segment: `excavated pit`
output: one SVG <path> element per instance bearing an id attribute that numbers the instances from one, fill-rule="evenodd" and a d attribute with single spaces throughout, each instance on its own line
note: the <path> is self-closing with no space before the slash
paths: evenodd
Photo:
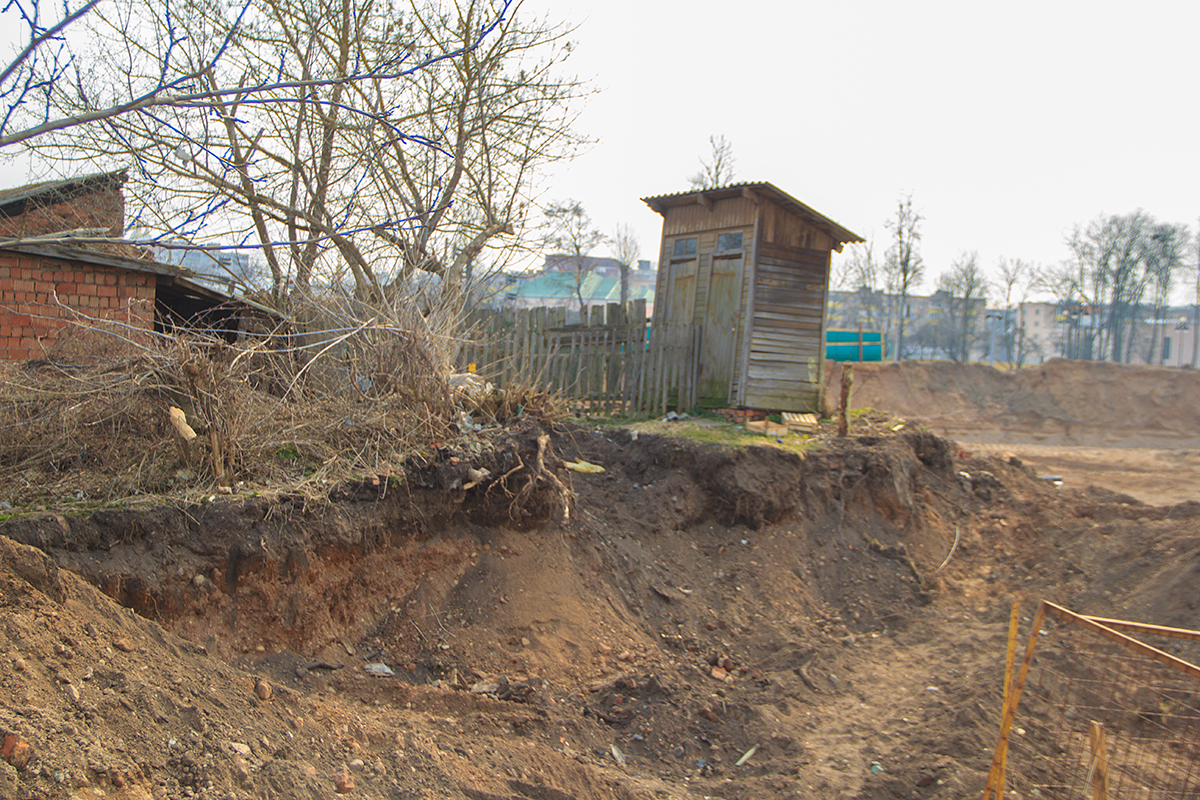
<path id="1" fill-rule="evenodd" d="M 560 561 L 576 570 L 578 581 L 597 574 L 636 611 L 644 610 L 647 594 L 660 600 L 709 600 L 703 573 L 727 552 L 753 551 L 746 538 L 789 521 L 785 545 L 772 554 L 775 567 L 798 576 L 787 591 L 838 608 L 859 628 L 875 626 L 925 598 L 921 563 L 936 567 L 954 539 L 945 519 L 973 498 L 953 470 L 948 443 L 923 432 L 890 439 L 851 439 L 803 458 L 773 447 L 731 451 L 652 436 L 631 440 L 625 431 L 604 435 L 574 430 L 554 436 L 551 452 L 608 464 L 609 473 L 572 479 L 578 519 L 561 527 L 559 493 L 548 484 L 538 488 L 520 509 L 510 507 L 515 491 L 488 483 L 462 490 L 465 462 L 450 451 L 414 464 L 405 480 L 365 483 L 341 490 L 333 506 L 316 510 L 299 501 L 279 503 L 225 498 L 194 507 L 99 511 L 85 517 L 54 516 L 6 523 L 4 534 L 52 554 L 60 565 L 84 577 L 117 602 L 226 656 L 260 648 L 316 656 L 358 639 L 414 604 L 445 603 L 450 592 L 475 603 L 481 588 L 498 597 L 507 593 L 496 565 L 509 557 L 508 539 L 519 538 L 544 562 Z M 661 557 L 679 549 L 679 539 L 699 555 L 668 570 Z M 486 462 L 493 474 L 505 474 L 516 463 L 502 455 Z M 538 434 L 525 430 L 521 449 L 529 461 Z M 699 588 L 696 599 L 669 590 L 677 583 Z M 883 596 L 901 609 L 879 613 Z M 868 594 L 850 588 L 870 580 Z"/>
<path id="2" fill-rule="evenodd" d="M 449 796 L 480 800 L 561 797 L 958 797 L 981 790 L 995 728 L 1009 600 L 1046 598 L 1107 614 L 1117 605 L 1155 609 L 1162 623 L 1193 627 L 1199 614 L 1184 597 L 1200 561 L 1197 504 L 1155 509 L 1107 492 L 1062 493 L 1011 458 L 971 459 L 937 436 L 920 432 L 832 439 L 803 457 L 775 448 L 725 449 L 626 431 L 544 430 L 526 420 L 488 452 L 443 448 L 414 464 L 402 480 L 372 480 L 341 490 L 328 508 L 223 497 L 199 506 L 6 521 L 0 534 L 50 555 L 9 543 L 0 559 L 9 613 L 0 645 L 26 668 L 3 676 L 0 724 L 31 743 L 46 770 L 27 767 L 14 777 L 15 796 L 62 796 L 87 787 L 131 797 L 332 797 L 348 777 L 363 797 Z M 606 467 L 603 474 L 573 474 L 556 466 L 579 459 Z M 55 564 L 104 590 L 101 597 Z M 469 469 L 492 476 L 472 487 Z"/>

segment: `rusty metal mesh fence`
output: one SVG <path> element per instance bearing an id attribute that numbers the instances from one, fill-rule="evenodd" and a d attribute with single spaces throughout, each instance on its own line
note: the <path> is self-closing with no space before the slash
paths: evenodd
<path id="1" fill-rule="evenodd" d="M 1067 798 L 1156 800 L 1170 798 L 1200 799 L 1200 637 L 1200 632 L 1083 616 L 1046 602 L 1041 605 L 1024 659 L 1008 692 L 999 743 L 984 798 L 1033 799 Z"/>

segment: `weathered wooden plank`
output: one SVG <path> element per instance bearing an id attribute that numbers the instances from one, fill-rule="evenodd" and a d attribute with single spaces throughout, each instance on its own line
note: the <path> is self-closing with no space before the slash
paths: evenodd
<path id="1" fill-rule="evenodd" d="M 753 389 L 775 391 L 785 391 L 791 389 L 802 391 L 817 387 L 817 381 L 802 378 L 765 376 L 753 378 L 749 381 L 748 386 Z"/>
<path id="2" fill-rule="evenodd" d="M 764 382 L 776 381 L 783 385 L 791 383 L 806 383 L 815 382 L 811 377 L 810 373 L 815 372 L 816 364 L 815 358 L 806 364 L 776 364 L 764 365 L 757 362 L 752 362 L 748 373 L 751 385 L 764 385 Z"/>
<path id="3" fill-rule="evenodd" d="M 810 302 L 784 303 L 771 302 L 756 304 L 756 317 L 767 318 L 766 314 L 774 314 L 784 316 L 815 317 L 819 318 L 823 316 L 823 312 L 818 304 Z"/>
<path id="4" fill-rule="evenodd" d="M 756 351 L 751 360 L 752 365 L 799 364 L 807 364 L 818 355 L 816 351 L 802 352 L 774 352 Z"/>
<path id="5" fill-rule="evenodd" d="M 816 283 L 824 286 L 825 280 L 825 270 L 786 266 L 777 266 L 769 264 L 759 264 L 760 270 L 760 284 L 773 281 L 788 283 Z"/>
<path id="6" fill-rule="evenodd" d="M 746 198 L 737 197 L 717 200 L 707 207 L 698 204 L 668 208 L 664 218 L 664 237 L 688 234 L 697 235 L 702 231 L 714 231 L 718 229 L 746 227 L 753 225 L 757 214 L 757 207 Z"/>
<path id="7" fill-rule="evenodd" d="M 821 274 L 826 271 L 824 259 L 808 259 L 794 260 L 775 258 L 760 255 L 759 263 L 764 267 L 773 271 L 796 272 L 815 274 Z"/>
<path id="8" fill-rule="evenodd" d="M 759 387 L 747 387 L 744 403 L 747 407 L 760 408 L 768 408 L 781 411 L 814 412 L 818 411 L 819 395 L 819 390 L 810 388 L 804 389 L 798 389 L 791 387 L 776 389 L 767 389 Z"/>
<path id="9" fill-rule="evenodd" d="M 589 327 L 593 329 L 589 360 L 589 367 L 591 387 L 591 397 L 588 414 L 602 413 L 603 406 L 604 390 L 603 382 L 604 374 L 603 364 L 604 352 L 604 344 L 606 336 L 605 313 L 606 305 L 598 305 L 592 306 L 589 318 Z"/>
<path id="10" fill-rule="evenodd" d="M 823 276 L 793 276 L 781 277 L 760 273 L 758 283 L 756 287 L 756 296 L 762 296 L 764 291 L 809 292 L 819 295 L 825 294 L 825 282 Z"/>
<path id="11" fill-rule="evenodd" d="M 805 353 L 765 352 L 756 352 L 751 359 L 751 365 L 763 368 L 794 368 L 798 365 L 808 366 L 819 355 L 814 352 Z"/>
<path id="12" fill-rule="evenodd" d="M 820 331 L 820 322 L 816 321 L 777 319 L 764 320 L 756 319 L 756 329 L 783 331 L 785 330 L 800 331 L 806 331 L 814 334 Z"/>
<path id="13" fill-rule="evenodd" d="M 529 343 L 530 333 L 531 315 L 527 310 L 523 310 L 518 313 L 516 330 L 517 340 L 516 354 L 513 374 L 515 383 L 528 383 L 530 361 L 530 347 Z"/>
<path id="14" fill-rule="evenodd" d="M 666 336 L 670 323 L 663 322 L 653 331 L 654 361 L 653 378 L 652 382 L 654 399 L 650 405 L 651 412 L 655 414 L 660 413 L 665 401 L 666 382 L 665 377 L 665 364 Z"/>
<path id="15" fill-rule="evenodd" d="M 825 299 L 824 292 L 801 287 L 761 286 L 756 297 L 756 308 L 765 305 L 783 305 L 789 310 L 797 306 L 819 307 Z"/>
<path id="16" fill-rule="evenodd" d="M 752 343 L 757 342 L 772 342 L 785 343 L 792 347 L 802 342 L 815 348 L 818 344 L 815 339 L 806 333 L 787 329 L 776 329 L 763 326 L 758 326 L 750 338 Z"/>
<path id="17" fill-rule="evenodd" d="M 814 324 L 818 324 L 822 317 L 814 315 L 808 316 L 781 314 L 759 311 L 755 315 L 756 328 L 760 327 L 766 329 L 774 328 L 782 330 L 807 329 Z"/>
<path id="18" fill-rule="evenodd" d="M 760 281 L 756 289 L 756 298 L 770 297 L 771 293 L 778 293 L 780 297 L 786 297 L 793 294 L 810 294 L 815 297 L 823 297 L 825 293 L 824 281 L 816 279 L 812 282 L 788 281 L 777 281 L 760 275 Z"/>
<path id="19" fill-rule="evenodd" d="M 827 250 L 823 248 L 798 247 L 786 245 L 774 240 L 762 241 L 759 249 L 760 257 L 766 257 L 787 260 L 802 260 L 815 258 L 822 260 L 826 257 Z"/>

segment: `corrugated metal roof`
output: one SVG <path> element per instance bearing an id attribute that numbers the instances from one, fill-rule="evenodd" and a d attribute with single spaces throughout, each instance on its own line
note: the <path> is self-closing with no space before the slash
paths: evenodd
<path id="1" fill-rule="evenodd" d="M 809 219 L 815 225 L 828 233 L 841 244 L 864 242 L 863 238 L 825 216 L 768 182 L 748 182 L 701 190 L 693 189 L 675 193 L 641 198 L 652 210 L 662 215 L 666 208 L 688 204 L 689 199 L 703 195 L 713 201 L 737 196 L 749 191 L 765 194 L 780 204 L 790 207 Z"/>

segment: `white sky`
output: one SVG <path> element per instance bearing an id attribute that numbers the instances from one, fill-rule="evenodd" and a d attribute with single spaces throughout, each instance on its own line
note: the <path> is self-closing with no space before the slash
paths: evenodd
<path id="1" fill-rule="evenodd" d="M 580 130 L 598 141 L 588 153 L 556 171 L 544 194 L 547 199 L 578 198 L 606 232 L 623 222 L 636 226 L 644 258 L 656 259 L 662 220 L 637 198 L 686 190 L 713 133 L 725 135 L 733 144 L 739 180 L 768 181 L 886 250 L 886 221 L 906 193 L 924 218 L 921 250 L 927 267 L 926 292 L 959 253 L 976 249 L 989 272 L 1001 256 L 1054 264 L 1067 256 L 1064 238 L 1073 226 L 1103 214 L 1125 214 L 1141 208 L 1163 221 L 1194 224 L 1200 214 L 1197 92 L 1200 88 L 1200 4 L 1197 0 L 996 2 L 895 0 L 745 0 L 741 2 L 638 0 L 527 0 L 523 6 L 578 25 L 573 67 L 599 87 L 579 120 Z"/>
<path id="2" fill-rule="evenodd" d="M 738 180 L 770 182 L 886 250 L 885 222 L 906 193 L 924 218 L 922 249 L 928 272 L 924 291 L 961 251 L 976 250 L 989 271 L 1001 255 L 1052 264 L 1067 256 L 1063 239 L 1072 226 L 1102 215 L 1143 209 L 1163 221 L 1192 224 L 1200 214 L 1200 158 L 1195 131 L 1200 120 L 1200 0 L 947 2 L 912 0 L 725 0 L 525 0 L 523 10 L 576 26 L 570 68 L 597 87 L 578 120 L 579 131 L 597 141 L 583 156 L 554 170 L 543 190 L 544 200 L 579 199 L 602 230 L 611 233 L 620 222 L 634 226 L 645 258 L 656 260 L 661 221 L 638 198 L 685 190 L 713 133 L 732 141 Z M 0 187 L 23 183 L 26 170 L 0 163 Z"/>

